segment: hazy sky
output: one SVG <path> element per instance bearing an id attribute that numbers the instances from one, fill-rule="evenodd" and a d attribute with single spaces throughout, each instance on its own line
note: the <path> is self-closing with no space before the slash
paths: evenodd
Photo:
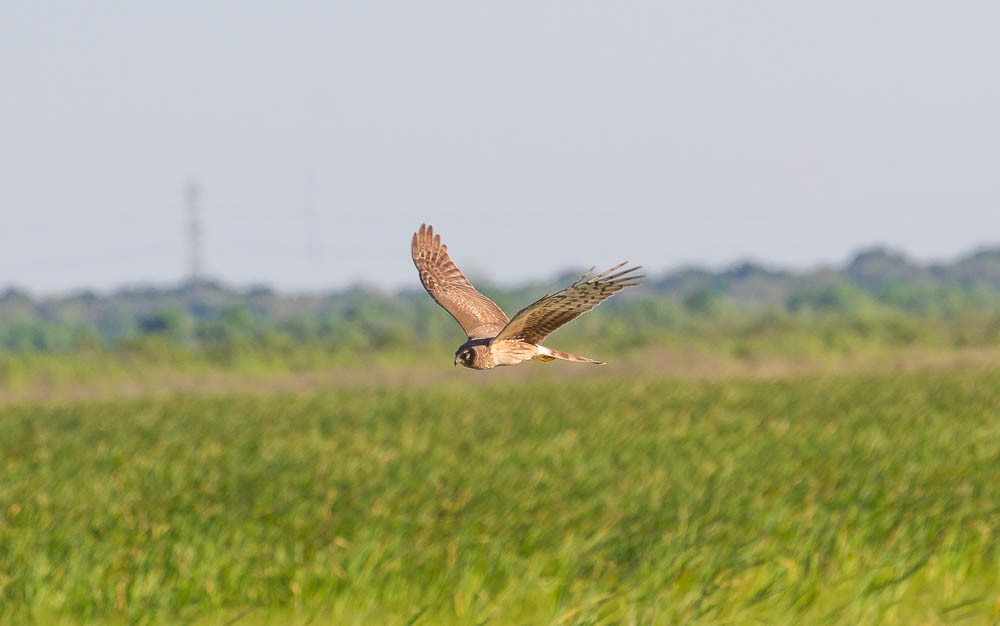
<path id="1" fill-rule="evenodd" d="M 439 228 L 457 261 L 473 274 L 507 282 L 547 276 L 566 268 L 631 259 L 656 272 L 687 263 L 721 265 L 745 259 L 798 267 L 841 262 L 860 246 L 885 243 L 921 259 L 945 258 L 1000 240 L 1000 8 L 997 2 L 842 1 L 506 2 L 7 2 L 0 23 L 0 283 L 19 285 L 39 293 L 177 281 L 186 273 L 183 185 L 193 179 L 201 185 L 206 269 L 211 275 L 239 285 L 262 282 L 293 290 L 339 287 L 360 281 L 385 287 L 417 284 L 409 256 L 409 235 L 424 220 Z"/>

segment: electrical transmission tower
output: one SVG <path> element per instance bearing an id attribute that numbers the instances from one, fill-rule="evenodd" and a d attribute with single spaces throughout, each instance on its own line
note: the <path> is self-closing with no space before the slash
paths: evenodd
<path id="1" fill-rule="evenodd" d="M 193 284 L 199 283 L 203 277 L 202 235 L 200 205 L 200 189 L 197 183 L 191 182 L 185 188 L 185 200 L 187 208 L 187 232 L 189 267 L 189 282 Z"/>

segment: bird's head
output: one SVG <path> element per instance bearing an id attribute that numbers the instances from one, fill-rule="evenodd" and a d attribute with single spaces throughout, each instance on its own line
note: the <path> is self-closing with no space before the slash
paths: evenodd
<path id="1" fill-rule="evenodd" d="M 454 361 L 454 366 L 461 365 L 474 369 L 486 369 L 485 361 L 488 349 L 486 345 L 469 345 L 467 344 L 462 346 L 456 351 Z"/>
<path id="2" fill-rule="evenodd" d="M 461 347 L 455 354 L 454 365 L 456 366 L 460 364 L 466 367 L 472 367 L 475 357 L 474 349 L 471 347 Z"/>

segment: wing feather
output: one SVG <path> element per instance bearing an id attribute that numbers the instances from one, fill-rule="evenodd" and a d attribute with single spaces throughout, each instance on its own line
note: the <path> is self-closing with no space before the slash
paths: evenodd
<path id="1" fill-rule="evenodd" d="M 470 339 L 494 337 L 508 322 L 506 314 L 491 299 L 477 291 L 450 258 L 446 246 L 441 244 L 439 235 L 435 235 L 432 226 L 422 225 L 413 236 L 411 246 L 412 259 L 419 272 L 421 283 L 432 298 L 455 318 Z"/>
<path id="2" fill-rule="evenodd" d="M 545 296 L 519 311 L 499 333 L 494 341 L 513 340 L 538 344 L 554 331 L 592 309 L 626 287 L 634 286 L 645 276 L 633 274 L 641 268 L 637 266 L 621 270 L 627 263 L 622 263 L 595 276 L 591 276 L 595 268 L 591 268 L 570 286 L 556 293 Z"/>

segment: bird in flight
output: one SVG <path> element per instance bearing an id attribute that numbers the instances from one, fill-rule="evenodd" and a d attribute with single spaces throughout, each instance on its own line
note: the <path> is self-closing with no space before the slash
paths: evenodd
<path id="1" fill-rule="evenodd" d="M 430 226 L 422 225 L 412 238 L 411 253 L 422 284 L 431 297 L 455 318 L 469 339 L 456 350 L 454 364 L 474 369 L 490 369 L 498 366 L 518 364 L 532 359 L 547 362 L 555 359 L 596 364 L 604 364 L 593 359 L 564 352 L 543 346 L 541 342 L 554 331 L 592 309 L 626 287 L 637 285 L 642 276 L 634 274 L 640 267 L 622 268 L 625 262 L 595 276 L 592 268 L 570 286 L 556 293 L 547 295 L 524 308 L 510 320 L 495 302 L 476 290 L 451 259 L 446 248 Z"/>

